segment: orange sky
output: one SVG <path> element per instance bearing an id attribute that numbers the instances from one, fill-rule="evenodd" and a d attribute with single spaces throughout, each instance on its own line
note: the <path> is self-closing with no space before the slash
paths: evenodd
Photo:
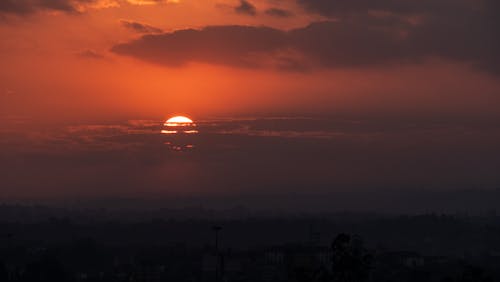
<path id="1" fill-rule="evenodd" d="M 74 120 L 145 117 L 162 117 L 172 112 L 186 112 L 194 116 L 217 115 L 300 113 L 394 113 L 472 115 L 496 115 L 500 106 L 500 84 L 498 75 L 477 69 L 469 62 L 429 56 L 412 62 L 358 67 L 315 68 L 307 71 L 282 71 L 271 68 L 246 68 L 216 65 L 209 62 L 192 62 L 182 66 L 165 66 L 110 52 L 114 45 L 140 38 L 141 34 L 123 26 L 123 21 L 137 22 L 161 29 L 167 33 L 189 28 L 199 29 L 213 25 L 267 26 L 282 30 L 302 28 L 313 22 L 339 19 L 311 12 L 293 1 L 274 1 L 258 0 L 250 1 L 258 13 L 254 16 L 235 12 L 240 1 L 198 1 L 194 0 L 162 1 L 109 1 L 97 1 L 90 6 L 76 6 L 80 12 L 57 11 L 45 8 L 26 14 L 4 13 L 0 25 L 0 60 L 2 64 L 0 71 L 0 114 L 4 116 L 27 116 L 37 120 Z M 291 13 L 291 17 L 273 17 L 262 12 L 271 7 L 285 9 Z"/>

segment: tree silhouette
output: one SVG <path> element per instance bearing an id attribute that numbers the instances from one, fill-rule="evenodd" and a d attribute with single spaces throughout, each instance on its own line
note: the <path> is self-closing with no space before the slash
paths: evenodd
<path id="1" fill-rule="evenodd" d="M 334 240 L 331 247 L 332 249 L 332 280 L 335 282 L 361 282 L 368 281 L 369 278 L 370 268 L 372 257 L 363 246 L 361 239 L 359 237 L 353 236 L 347 234 L 341 233 Z"/>

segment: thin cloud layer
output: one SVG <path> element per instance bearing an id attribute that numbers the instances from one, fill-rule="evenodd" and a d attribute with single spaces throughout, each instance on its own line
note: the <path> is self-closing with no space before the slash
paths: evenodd
<path id="1" fill-rule="evenodd" d="M 339 5 L 339 9 L 329 8 L 329 1 L 302 2 L 306 9 L 324 11 L 324 16 L 342 14 L 334 20 L 312 23 L 307 26 L 287 31 L 266 27 L 234 26 L 222 26 L 206 27 L 199 30 L 182 30 L 156 35 L 148 35 L 133 41 L 116 45 L 112 48 L 113 52 L 168 66 L 179 66 L 192 62 L 199 62 L 240 67 L 276 67 L 280 69 L 294 69 L 378 66 L 419 62 L 431 58 L 436 58 L 474 65 L 480 68 L 496 73 L 500 72 L 499 40 L 494 27 L 498 21 L 490 10 L 495 4 L 491 1 L 483 1 L 481 5 L 467 1 L 450 2 L 451 1 L 425 1 L 420 4 L 414 1 L 405 1 L 408 5 L 403 5 L 398 1 L 387 1 L 376 4 L 369 1 L 355 1 L 357 5 L 351 2 L 333 1 Z M 383 3 L 393 10 L 383 9 Z M 469 9 L 463 8 L 468 3 Z M 399 3 L 390 6 L 392 2 Z"/>
<path id="2" fill-rule="evenodd" d="M 143 23 L 138 22 L 134 21 L 122 20 L 120 22 L 122 26 L 137 33 L 161 33 L 162 29 Z"/>
<path id="3" fill-rule="evenodd" d="M 105 193 L 125 195 L 138 192 L 143 196 L 197 191 L 205 193 L 238 191 L 251 194 L 307 191 L 313 194 L 323 192 L 333 197 L 343 190 L 360 192 L 366 189 L 395 188 L 404 196 L 413 188 L 423 187 L 437 189 L 450 188 L 463 189 L 480 182 L 483 188 L 496 188 L 500 182 L 498 172 L 499 140 L 498 121 L 486 127 L 482 121 L 464 126 L 461 122 L 444 123 L 393 119 L 387 119 L 299 118 L 293 117 L 243 119 L 214 119 L 197 121 L 201 133 L 188 138 L 195 144 L 195 149 L 185 154 L 171 151 L 165 143 L 171 141 L 171 137 L 160 134 L 162 120 L 151 121 L 141 120 L 109 124 L 88 124 L 29 130 L 21 125 L 8 132 L 0 132 L 0 175 L 5 188 L 14 195 L 61 195 L 61 191 L 73 195 L 88 192 L 101 196 Z M 47 183 L 41 191 L 39 183 Z"/>

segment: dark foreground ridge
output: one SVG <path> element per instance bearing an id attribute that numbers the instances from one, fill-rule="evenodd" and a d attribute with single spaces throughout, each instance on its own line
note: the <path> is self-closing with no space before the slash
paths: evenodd
<path id="1" fill-rule="evenodd" d="M 0 281 L 52 281 L 124 281 L 332 281 L 353 282 L 371 281 L 375 282 L 434 281 L 442 282 L 467 281 L 500 281 L 500 218 L 494 211 L 476 216 L 431 214 L 407 216 L 338 213 L 329 215 L 272 217 L 251 216 L 226 218 L 214 215 L 211 219 L 188 216 L 168 216 L 158 211 L 117 215 L 105 210 L 64 210 L 41 207 L 0 206 Z"/>

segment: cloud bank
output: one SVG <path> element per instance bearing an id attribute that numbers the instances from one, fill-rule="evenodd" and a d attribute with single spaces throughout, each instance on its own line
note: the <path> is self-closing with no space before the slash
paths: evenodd
<path id="1" fill-rule="evenodd" d="M 113 46 L 112 52 L 171 67 L 181 66 L 191 62 L 198 62 L 239 67 L 276 67 L 282 69 L 297 69 L 378 66 L 413 63 L 431 58 L 435 58 L 473 65 L 480 69 L 496 73 L 500 73 L 500 41 L 495 27 L 500 25 L 492 10 L 500 4 L 491 0 L 477 1 L 450 1 L 446 0 L 430 1 L 317 1 L 298 1 L 308 11 L 321 14 L 331 19 L 312 23 L 304 27 L 286 31 L 268 27 L 256 26 L 210 26 L 198 30 L 190 29 L 155 35 L 147 35 L 135 40 Z"/>

